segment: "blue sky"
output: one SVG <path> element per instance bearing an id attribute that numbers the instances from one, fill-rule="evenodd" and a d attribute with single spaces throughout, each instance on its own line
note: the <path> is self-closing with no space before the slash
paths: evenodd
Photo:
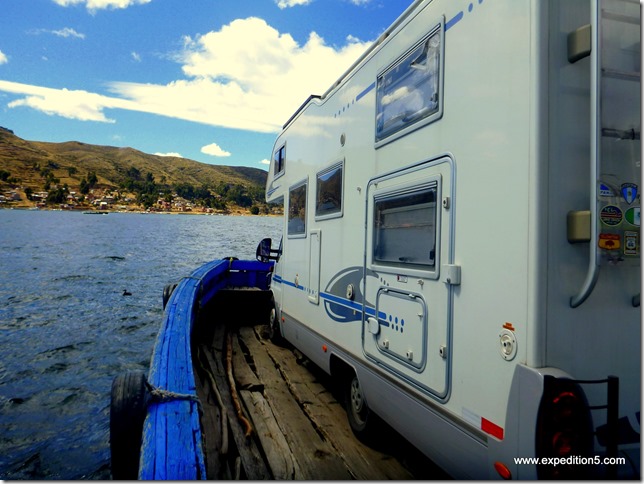
<path id="1" fill-rule="evenodd" d="M 73 140 L 94 144 L 136 148 L 147 153 L 178 155 L 205 163 L 265 168 L 280 127 L 310 94 L 322 94 L 412 2 L 399 0 L 3 0 L 0 14 L 0 124 L 24 139 L 57 142 Z"/>

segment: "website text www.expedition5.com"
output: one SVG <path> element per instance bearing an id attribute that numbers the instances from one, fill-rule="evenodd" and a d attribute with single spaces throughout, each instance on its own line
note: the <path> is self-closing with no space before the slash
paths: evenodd
<path id="1" fill-rule="evenodd" d="M 571 456 L 566 457 L 518 457 L 514 459 L 516 465 L 522 465 L 596 465 L 622 465 L 626 464 L 626 457 L 605 457 L 595 456 L 591 457 Z"/>

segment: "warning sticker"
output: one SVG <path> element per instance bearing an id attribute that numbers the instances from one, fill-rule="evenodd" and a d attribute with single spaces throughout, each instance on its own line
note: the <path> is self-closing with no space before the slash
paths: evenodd
<path id="1" fill-rule="evenodd" d="M 620 208 L 616 206 L 612 205 L 607 205 L 601 209 L 600 214 L 600 219 L 603 224 L 609 226 L 616 226 L 621 223 L 623 218 L 623 214 Z"/>

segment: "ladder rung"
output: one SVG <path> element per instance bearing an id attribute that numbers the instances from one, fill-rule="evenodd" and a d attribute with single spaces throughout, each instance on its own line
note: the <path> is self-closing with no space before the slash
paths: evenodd
<path id="1" fill-rule="evenodd" d="M 641 131 L 633 129 L 627 130 L 621 130 L 610 128 L 602 128 L 602 136 L 610 138 L 614 138 L 622 140 L 640 140 L 641 136 Z"/>
<path id="2" fill-rule="evenodd" d="M 638 25 L 640 24 L 640 18 L 637 16 L 633 16 L 622 14 L 611 12 L 602 9 L 602 18 L 609 20 L 618 21 L 616 22 L 626 23 Z"/>
<path id="3" fill-rule="evenodd" d="M 625 71 L 614 69 L 602 68 L 602 76 L 606 77 L 624 80 L 636 81 L 640 81 L 641 76 L 640 72 L 634 71 Z"/>

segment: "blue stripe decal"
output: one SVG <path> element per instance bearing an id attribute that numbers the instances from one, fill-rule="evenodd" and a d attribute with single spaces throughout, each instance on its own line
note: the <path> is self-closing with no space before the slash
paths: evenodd
<path id="1" fill-rule="evenodd" d="M 372 90 L 373 90 L 375 86 L 375 82 L 373 82 L 373 83 L 356 96 L 355 100 L 356 102 L 358 101 Z"/>
<path id="2" fill-rule="evenodd" d="M 337 304 L 341 306 L 352 310 L 359 311 L 363 311 L 363 304 L 325 292 L 320 292 L 320 297 L 328 302 Z M 280 276 L 274 275 L 271 280 L 277 283 L 281 283 L 299 290 L 303 291 L 305 290 L 304 286 L 299 285 L 284 279 Z M 387 320 L 387 314 L 381 311 L 377 314 L 380 324 L 388 327 L 389 323 Z M 375 308 L 369 306 L 365 306 L 364 311 L 367 316 L 376 316 Z"/>
<path id="3" fill-rule="evenodd" d="M 463 11 L 461 11 L 451 19 L 445 23 L 445 31 L 449 30 L 452 27 L 462 19 L 464 15 Z"/>
<path id="4" fill-rule="evenodd" d="M 362 304 L 357 303 L 347 299 L 343 298 L 327 293 L 320 293 L 322 298 L 332 302 L 336 303 L 353 310 L 362 311 Z"/>
<path id="5" fill-rule="evenodd" d="M 281 187 L 281 185 L 270 189 L 266 194 L 268 196 L 272 195 L 275 191 Z"/>
<path id="6" fill-rule="evenodd" d="M 281 283 L 291 287 L 301 290 L 305 289 L 304 288 L 303 286 L 297 285 L 294 283 L 284 279 L 280 276 L 274 275 L 273 277 L 273 281 L 277 283 Z"/>
<path id="7" fill-rule="evenodd" d="M 460 11 L 459 13 L 455 15 L 455 16 L 445 23 L 445 31 L 449 30 L 450 28 L 454 26 L 460 21 L 464 18 L 464 11 Z M 469 4 L 467 9 L 469 13 L 473 13 L 475 4 L 474 0 L 472 0 Z M 480 6 L 484 0 L 478 0 L 477 2 Z"/>

